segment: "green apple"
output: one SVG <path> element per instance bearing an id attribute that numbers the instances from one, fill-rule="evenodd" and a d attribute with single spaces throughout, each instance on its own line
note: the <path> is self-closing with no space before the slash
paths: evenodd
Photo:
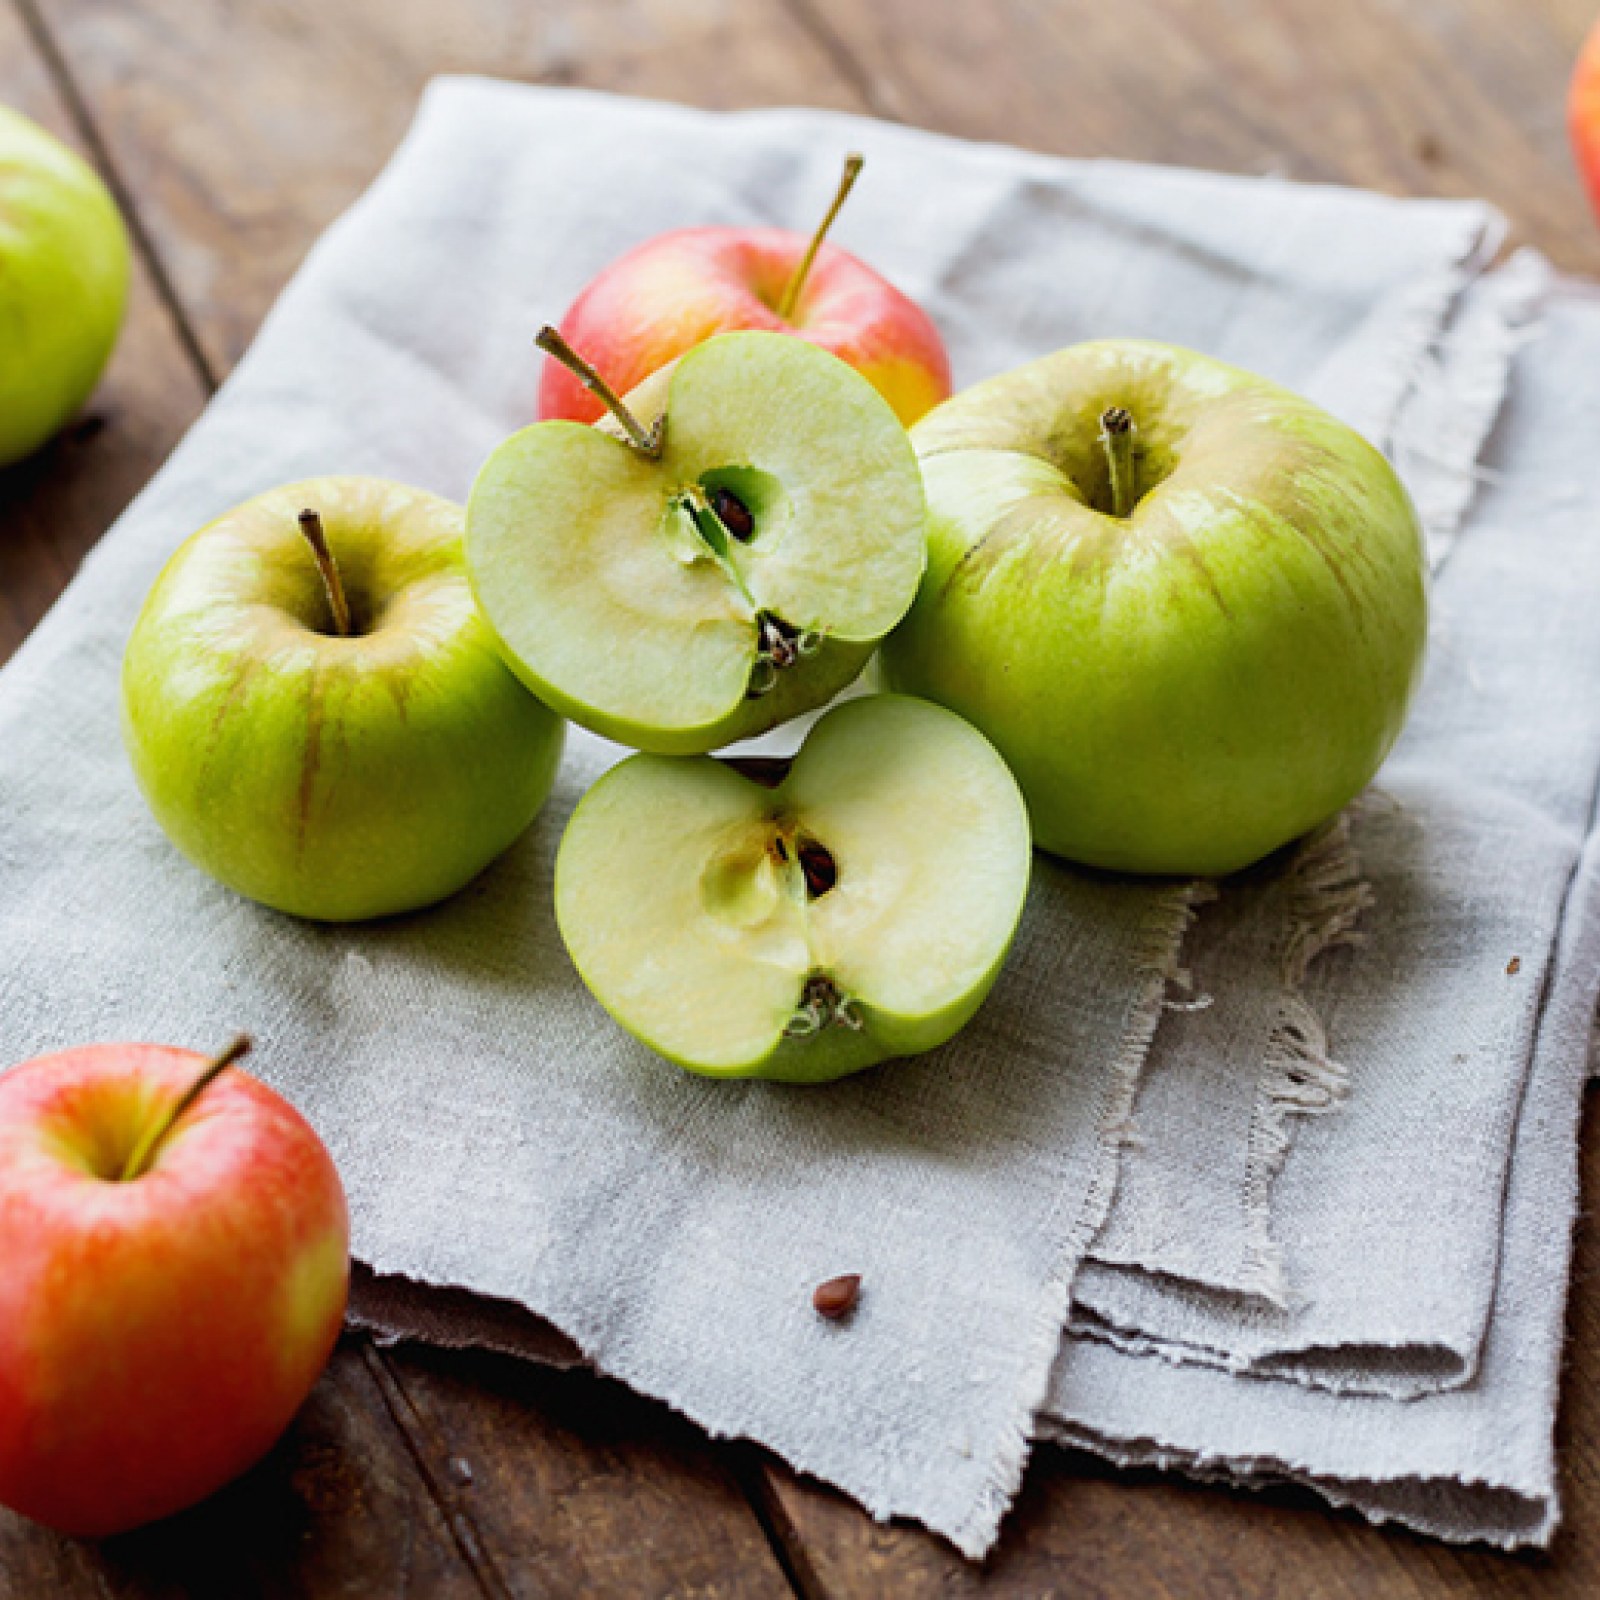
<path id="1" fill-rule="evenodd" d="M 223 883 L 273 909 L 338 923 L 416 909 L 458 891 L 524 832 L 547 796 L 560 758 L 565 725 L 510 674 L 473 602 L 463 563 L 461 508 L 425 491 L 371 478 L 331 477 L 281 487 L 245 502 L 196 534 L 176 552 L 149 595 L 128 644 L 123 670 L 124 732 L 135 775 L 157 819 L 180 850 Z"/>
<path id="2" fill-rule="evenodd" d="M 614 413 L 612 429 L 555 419 L 526 428 L 494 451 L 477 479 L 468 506 L 467 555 L 475 593 L 512 666 L 545 702 L 595 732 L 644 750 L 697 754 L 764 731 L 827 701 L 857 676 L 878 642 L 910 606 L 926 559 L 921 478 L 908 438 L 886 401 L 845 362 L 804 341 L 771 332 L 737 331 L 701 343 L 638 391 L 634 410 L 616 395 L 548 328 L 540 344 L 572 365 Z"/>
<path id="3" fill-rule="evenodd" d="M 1147 341 L 1111 340 L 1074 346 L 968 389 L 932 412 L 913 431 L 929 499 L 930 562 L 915 606 L 882 654 L 889 686 L 944 703 L 983 729 L 1009 763 L 1027 797 L 1036 844 L 1063 857 L 1105 868 L 1156 874 L 1222 875 L 1252 863 L 1336 813 L 1370 781 L 1399 732 L 1421 669 L 1426 629 L 1425 557 L 1416 514 L 1396 475 L 1376 449 L 1319 407 L 1263 379 L 1192 352 Z"/>
<path id="4" fill-rule="evenodd" d="M 922 700 L 882 695 L 849 700 L 823 714 L 775 788 L 713 757 L 632 756 L 601 778 L 577 806 L 557 854 L 555 893 L 557 921 L 576 968 L 598 1000 L 621 1025 L 657 1052 L 695 1073 L 819 1082 L 943 1044 L 972 1017 L 1000 971 L 1021 914 L 1032 864 L 1027 813 L 1015 781 L 989 742 L 963 720 Z"/>
<path id="5" fill-rule="evenodd" d="M 131 264 L 127 236 L 115 203 L 98 177 L 75 153 L 23 115 L 0 105 L 0 467 L 18 461 L 44 444 L 81 406 L 95 386 L 114 345 L 124 312 Z"/>

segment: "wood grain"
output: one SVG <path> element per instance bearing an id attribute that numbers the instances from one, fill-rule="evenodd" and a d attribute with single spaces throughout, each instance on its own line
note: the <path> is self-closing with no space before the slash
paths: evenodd
<path id="1" fill-rule="evenodd" d="M 130 1600 L 203 1596 L 434 1597 L 444 1600 L 481 1600 L 486 1591 L 462 1554 L 407 1450 L 354 1342 L 347 1341 L 285 1439 L 263 1463 L 232 1486 L 188 1513 L 127 1536 L 98 1542 L 61 1539 L 0 1511 L 0 1594 L 11 1600 L 68 1600 L 77 1595 Z"/>
<path id="2" fill-rule="evenodd" d="M 126 328 L 102 384 L 79 420 L 32 460 L 0 472 L 0 662 L 8 657 L 49 606 L 100 533 L 152 474 L 203 404 L 204 390 L 184 358 L 169 318 L 142 264 L 136 267 Z M 82 149 L 72 114 L 51 80 L 47 66 L 9 0 L 0 0 L 0 97 Z"/>
<path id="3" fill-rule="evenodd" d="M 1263 0 L 992 0 L 984 5 L 926 4 L 921 0 L 789 0 L 793 13 L 853 64 L 860 89 L 878 113 L 956 133 L 1073 155 L 1108 156 L 1358 184 L 1396 193 L 1488 197 L 1510 214 L 1521 235 L 1576 270 L 1600 271 L 1600 240 L 1571 165 L 1564 124 L 1566 82 L 1579 41 L 1595 19 L 1591 0 Z"/>
<path id="4" fill-rule="evenodd" d="M 0 480 L 0 657 L 16 642 L 203 401 L 205 380 L 227 372 L 307 246 L 382 165 L 433 72 L 478 71 L 726 106 L 790 101 L 871 110 L 949 131 L 1037 147 L 1368 184 L 1400 193 L 1486 194 L 1565 265 L 1600 268 L 1600 239 L 1570 172 L 1560 111 L 1567 66 L 1596 6 L 1589 0 L 1000 0 L 596 0 L 456 0 L 0 0 L 0 94 L 67 130 L 73 120 L 11 6 L 22 6 L 115 166 L 182 324 L 173 325 L 149 272 L 142 274 L 128 333 L 94 412 L 108 420 Z M 783 1594 L 787 1575 L 805 1595 L 1444 1596 L 1575 1596 L 1600 1590 L 1600 1230 L 1583 1224 L 1563 1422 L 1569 1521 L 1550 1558 L 1507 1558 L 1377 1531 L 1297 1494 L 1251 1496 L 1108 1472 L 1089 1459 L 1045 1451 L 990 1563 L 973 1568 L 925 1533 L 873 1524 L 850 1502 L 749 1448 L 713 1446 L 657 1408 L 585 1375 L 557 1375 L 472 1356 L 385 1355 L 348 1341 L 292 1435 L 262 1468 L 207 1507 L 134 1539 L 95 1546 L 54 1539 L 0 1515 L 0 1596 L 608 1594 Z M 1586 1135 L 1587 1193 L 1600 1192 L 1600 1126 Z"/>
<path id="5" fill-rule="evenodd" d="M 702 1434 L 661 1406 L 588 1372 L 558 1372 L 499 1355 L 410 1350 L 390 1358 L 383 1381 L 418 1448 L 426 1473 L 454 1515 L 471 1518 L 473 1540 L 507 1592 L 517 1595 L 633 1596 L 668 1592 L 712 1600 L 781 1600 L 792 1592 L 724 1455 L 709 1448 Z"/>
<path id="6" fill-rule="evenodd" d="M 265 311 L 315 238 L 368 184 L 403 134 L 427 78 L 442 72 L 476 72 L 726 106 L 792 101 L 853 108 L 860 104 L 816 44 L 774 0 L 609 0 L 577 6 L 554 0 L 340 0 L 289 0 L 243 5 L 221 0 L 47 0 L 39 13 L 90 101 L 214 371 L 225 371 L 241 355 Z"/>

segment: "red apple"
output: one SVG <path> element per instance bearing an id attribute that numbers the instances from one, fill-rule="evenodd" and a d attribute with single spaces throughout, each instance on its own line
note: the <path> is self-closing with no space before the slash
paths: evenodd
<path id="1" fill-rule="evenodd" d="M 1577 161 L 1596 211 L 1600 214 L 1600 23 L 1597 23 L 1581 50 L 1572 81 L 1569 100 L 1569 126 Z"/>
<path id="2" fill-rule="evenodd" d="M 242 1040 L 210 1062 L 188 1050 L 136 1044 L 96 1045 L 38 1058 L 0 1075 L 0 1503 L 63 1532 L 96 1536 L 120 1532 L 178 1511 L 215 1491 L 261 1457 L 285 1429 L 324 1367 L 340 1330 L 348 1283 L 348 1219 L 343 1191 L 330 1155 L 311 1128 L 283 1098 L 240 1071 L 223 1071 L 248 1045 Z"/>
<path id="3" fill-rule="evenodd" d="M 948 356 L 933 321 L 918 305 L 865 263 L 823 239 L 860 169 L 861 157 L 850 157 L 835 201 L 812 239 L 779 227 L 690 227 L 659 235 L 625 254 L 589 283 L 560 323 L 560 332 L 618 393 L 626 394 L 654 372 L 715 334 L 742 329 L 791 332 L 829 351 L 860 371 L 886 399 L 907 427 L 952 393 Z M 540 417 L 594 422 L 603 414 L 600 402 L 560 363 L 548 361 L 539 394 Z"/>

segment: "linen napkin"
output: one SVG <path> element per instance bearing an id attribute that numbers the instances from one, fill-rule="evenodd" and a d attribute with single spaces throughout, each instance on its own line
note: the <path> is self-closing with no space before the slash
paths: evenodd
<path id="1" fill-rule="evenodd" d="M 1549 852 L 1541 870 L 1535 842 L 1502 849 L 1499 835 L 1518 831 L 1482 797 L 1481 727 L 1514 723 L 1536 668 L 1520 654 L 1526 641 L 1494 623 L 1505 597 L 1488 593 L 1463 603 L 1453 572 L 1434 594 L 1434 667 L 1411 727 L 1378 793 L 1280 867 L 1237 879 L 1191 945 L 1190 957 L 1210 1006 L 1170 1020 L 1157 1039 L 1138 1102 L 1142 1143 L 1125 1157 L 1116 1208 L 1075 1291 L 1084 1326 L 1133 1347 L 1169 1341 L 1194 1356 L 1346 1387 L 1405 1394 L 1468 1375 L 1492 1291 L 1504 1169 L 1541 994 L 1530 949 L 1544 954 L 1572 868 L 1566 851 Z M 1528 254 L 1473 287 L 1440 345 L 1434 373 L 1395 422 L 1396 434 L 1412 436 L 1411 405 L 1480 433 L 1493 414 L 1472 396 L 1502 391 L 1509 359 L 1547 284 L 1544 265 Z M 1520 746 L 1505 764 L 1510 785 L 1563 785 L 1573 807 L 1587 801 L 1585 755 L 1562 724 L 1563 697 L 1584 696 L 1583 681 L 1558 674 L 1538 717 L 1537 762 Z M 1406 1165 L 1440 1175 L 1422 1187 L 1380 1168 L 1390 1129 L 1421 1127 Z M 1341 1107 L 1343 1125 L 1314 1135 L 1279 1185 L 1296 1118 Z M 1280 1190 L 1297 1243 L 1299 1286 L 1287 1282 L 1273 1211 Z M 1413 793 L 1407 761 L 1425 748 L 1434 767 L 1427 793 Z M 1490 648 L 1505 652 L 1498 705 L 1484 685 Z M 1438 1061 L 1459 1081 L 1437 1106 Z M 1453 1241 L 1453 1271 L 1431 1270 L 1445 1241 Z M 1363 951 L 1324 963 L 1323 952 L 1355 941 Z M 1358 1074 L 1355 1097 L 1329 1035 Z M 1435 521 L 1436 556 L 1447 555 L 1446 527 Z M 1396 986 L 1404 980 L 1407 1015 L 1395 1017 Z M 1546 625 L 1533 605 L 1523 629 Z M 1496 339 L 1478 337 L 1489 311 Z"/>
<path id="2" fill-rule="evenodd" d="M 95 1036 L 154 1037 L 203 1046 L 244 1025 L 260 1036 L 254 1066 L 305 1109 L 335 1152 L 352 1199 L 356 1253 L 421 1320 L 422 1284 L 468 1290 L 497 1302 L 551 1321 L 596 1364 L 721 1432 L 754 1437 L 883 1514 L 914 1516 L 976 1556 L 988 1546 L 1017 1484 L 1068 1314 L 1069 1288 L 1110 1209 L 1137 1081 L 1204 886 L 1127 884 L 1038 861 L 1035 887 L 1008 971 L 976 1022 L 947 1049 L 825 1090 L 700 1082 L 660 1063 L 612 1028 L 572 974 L 550 919 L 550 862 L 563 817 L 616 750 L 575 735 L 555 796 L 528 837 L 475 885 L 437 911 L 359 929 L 307 927 L 241 902 L 180 861 L 141 808 L 118 745 L 116 679 L 121 649 L 145 589 L 176 543 L 225 507 L 268 485 L 324 471 L 385 472 L 460 497 L 488 449 L 533 414 L 532 336 L 603 263 L 643 236 L 686 223 L 794 220 L 827 196 L 842 151 L 864 149 L 870 173 L 839 233 L 927 306 L 945 330 L 962 383 L 1089 334 L 1138 333 L 1189 343 L 1307 390 L 1380 438 L 1393 434 L 1446 345 L 1465 282 L 1499 230 L 1486 208 L 1037 157 L 814 112 L 718 116 L 585 94 L 444 79 L 386 174 L 318 246 L 216 403 L 0 678 L 0 1061 Z M 1152 1363 L 1099 1344 L 1071 1345 L 1055 1378 L 1055 1424 L 1121 1450 L 1131 1438 L 1115 1415 L 1080 1411 L 1077 1360 Z M 1473 442 L 1449 405 L 1436 426 L 1413 425 L 1410 446 L 1438 466 L 1441 534 L 1464 502 Z M 808 1307 L 811 1286 L 845 1269 L 865 1278 L 860 1312 L 845 1326 L 822 1325 Z M 1492 374 L 1505 330 L 1492 316 L 1459 362 Z M 1209 1446 L 1162 1427 L 1145 1435 L 1208 1460 Z M 1531 930 L 1526 959 L 1541 972 L 1554 923 Z"/>
<path id="3" fill-rule="evenodd" d="M 1592 619 L 1600 562 L 1594 522 L 1600 475 L 1592 447 L 1594 406 L 1583 399 L 1600 354 L 1600 296 L 1574 284 L 1550 284 L 1543 297 L 1542 337 L 1520 356 L 1479 504 L 1440 574 L 1434 602 L 1443 633 L 1415 719 L 1383 776 L 1391 803 L 1363 811 L 1355 830 L 1374 885 L 1367 940 L 1310 987 L 1349 1070 L 1349 1102 L 1339 1116 L 1306 1125 L 1281 1175 L 1277 1220 L 1294 1244 L 1288 1291 L 1274 1305 L 1223 1295 L 1191 1281 L 1097 1272 L 1080 1279 L 1080 1330 L 1096 1336 L 1068 1339 L 1054 1378 L 1045 1431 L 1129 1462 L 1160 1462 L 1241 1481 L 1294 1478 L 1375 1518 L 1507 1546 L 1547 1541 L 1558 1513 L 1552 1438 L 1576 1180 L 1574 1131 L 1600 971 L 1600 847 L 1593 826 L 1600 753 L 1600 633 Z M 1538 279 L 1539 265 L 1525 259 L 1485 292 Z"/>

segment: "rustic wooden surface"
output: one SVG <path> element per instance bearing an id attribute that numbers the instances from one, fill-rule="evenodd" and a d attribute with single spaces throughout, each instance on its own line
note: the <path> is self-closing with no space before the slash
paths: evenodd
<path id="1" fill-rule="evenodd" d="M 1600 273 L 1600 230 L 1583 205 L 1566 151 L 1561 102 L 1566 71 L 1598 0 L 872 0 L 40 0 L 0 0 L 0 94 L 73 140 L 106 171 L 135 227 L 141 263 L 129 325 L 105 384 L 84 417 L 37 460 L 0 475 L 0 660 L 18 645 L 90 547 L 163 458 L 247 345 L 264 312 L 317 234 L 377 172 L 434 72 L 469 70 L 724 106 L 795 102 L 841 107 L 1030 147 L 1364 183 L 1399 193 L 1485 194 L 1565 267 Z M 849 1502 L 748 1446 L 712 1443 L 656 1405 L 588 1374 L 556 1374 L 491 1357 L 388 1353 L 348 1338 L 293 1431 L 258 1470 L 206 1505 L 157 1528 L 99 1545 L 60 1540 L 0 1512 L 0 1597 L 7 1600 L 278 1596 L 951 1596 L 1592 1596 L 1600 1592 L 1600 1227 L 1581 1224 L 1563 1433 L 1568 1523 L 1550 1556 L 1511 1558 L 1379 1531 L 1295 1493 L 1248 1495 L 1108 1472 L 1089 1458 L 1042 1451 L 998 1552 L 978 1569 L 916 1529 L 876 1527 Z M 1586 1193 L 1600 1193 L 1600 1126 L 1586 1135 Z"/>

